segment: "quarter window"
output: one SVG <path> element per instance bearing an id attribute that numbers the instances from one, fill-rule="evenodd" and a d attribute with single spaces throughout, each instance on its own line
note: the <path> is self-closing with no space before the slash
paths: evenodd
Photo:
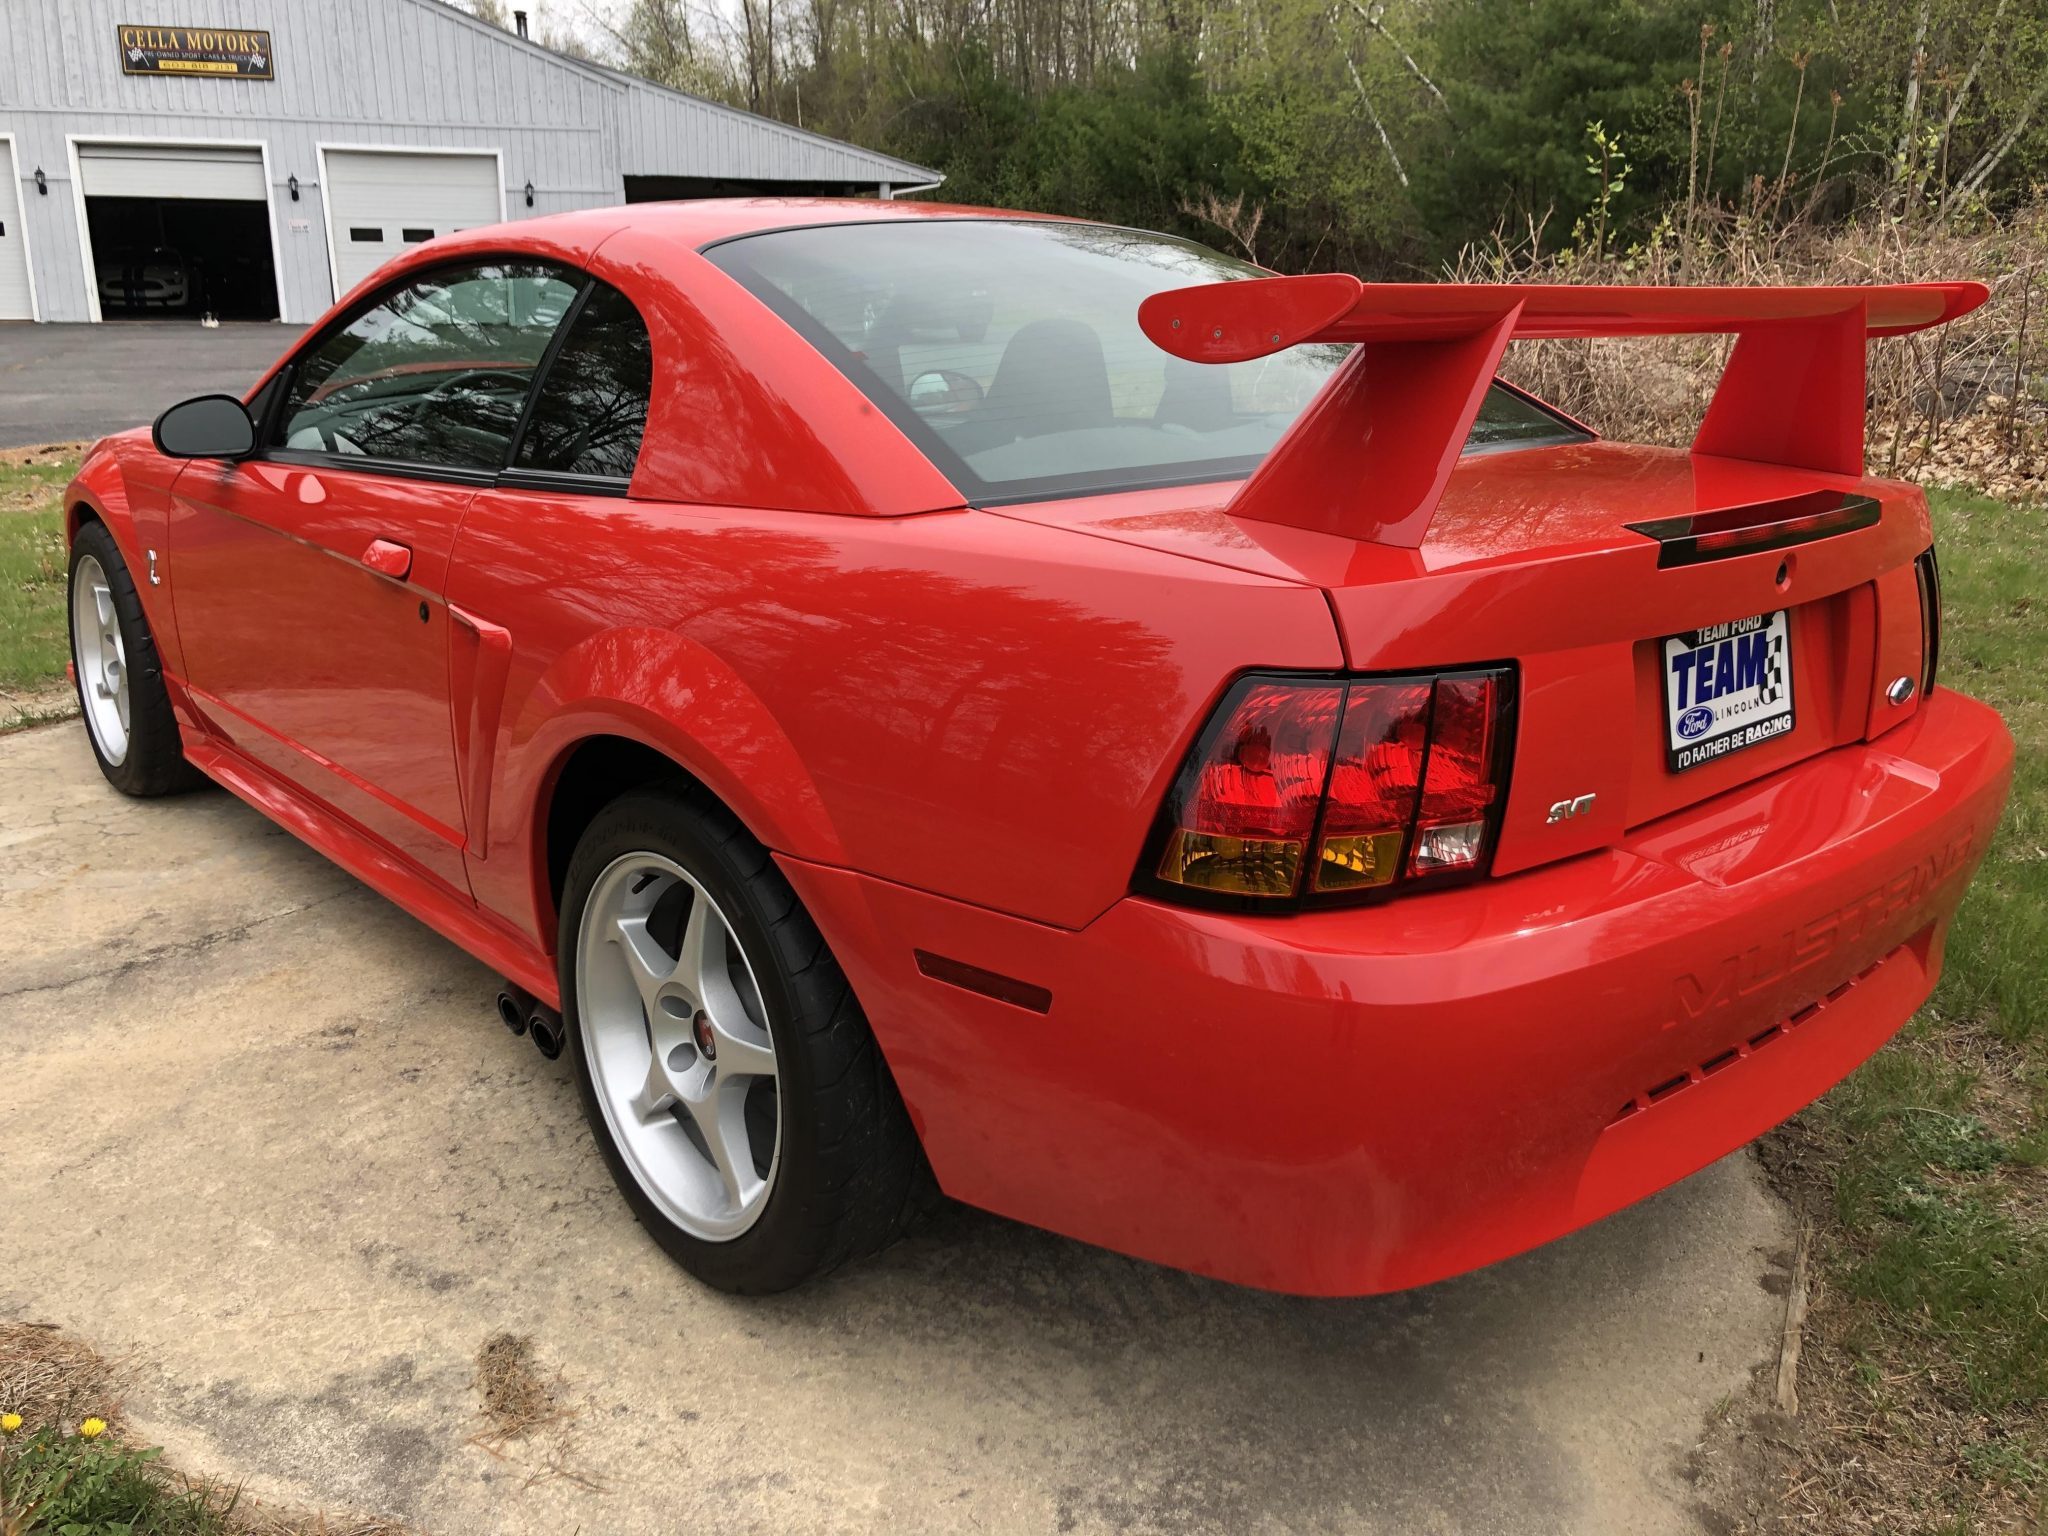
<path id="1" fill-rule="evenodd" d="M 496 470 L 503 466 L 539 362 L 582 284 L 575 274 L 536 262 L 497 262 L 442 269 L 412 283 L 362 311 L 300 359 L 281 418 L 276 444 L 291 449 L 440 467 Z"/>
<path id="2" fill-rule="evenodd" d="M 630 478 L 645 427 L 652 387 L 652 348 L 647 328 L 631 302 L 610 286 L 595 282 L 542 383 L 516 461 L 517 467 L 603 477 Z"/>

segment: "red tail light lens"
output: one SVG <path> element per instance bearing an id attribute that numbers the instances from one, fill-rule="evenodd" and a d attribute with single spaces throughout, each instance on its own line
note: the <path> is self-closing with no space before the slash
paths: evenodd
<path id="1" fill-rule="evenodd" d="M 1159 878 L 1182 886 L 1250 896 L 1290 896 L 1298 889 L 1301 865 L 1318 812 L 1344 697 L 1343 685 L 1331 683 L 1296 684 L 1250 678 L 1234 690 L 1198 759 L 1177 794 L 1181 804 L 1158 867 Z"/>
<path id="2" fill-rule="evenodd" d="M 1351 683 L 1331 779 L 1312 887 L 1316 892 L 1353 891 L 1387 885 L 1397 877 L 1406 833 L 1413 822 L 1427 744 L 1430 685 L 1426 680 Z"/>
<path id="3" fill-rule="evenodd" d="M 1499 807 L 1499 757 L 1495 737 L 1499 712 L 1499 686 L 1495 674 L 1440 679 L 1435 686 L 1428 762 L 1409 873 L 1423 875 L 1477 868 L 1487 851 L 1491 822 Z"/>
<path id="4" fill-rule="evenodd" d="M 1258 910 L 1363 899 L 1399 886 L 1484 872 L 1503 809 L 1513 678 L 1505 668 L 1451 674 L 1349 680 L 1256 676 L 1243 679 L 1228 693 L 1179 775 L 1140 873 L 1140 885 L 1157 893 Z"/>

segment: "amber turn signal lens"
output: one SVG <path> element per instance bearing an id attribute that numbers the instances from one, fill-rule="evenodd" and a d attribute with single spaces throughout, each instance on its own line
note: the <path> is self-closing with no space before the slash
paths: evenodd
<path id="1" fill-rule="evenodd" d="M 1326 837 L 1321 843 L 1321 855 L 1314 879 L 1314 888 L 1319 891 L 1347 891 L 1387 884 L 1393 880 L 1399 871 L 1403 835 L 1399 830 L 1372 834 Z"/>
<path id="2" fill-rule="evenodd" d="M 1205 890 L 1256 896 L 1289 896 L 1295 891 L 1305 844 L 1295 840 L 1248 839 L 1197 833 L 1177 828 L 1169 839 L 1158 873 L 1161 879 Z"/>

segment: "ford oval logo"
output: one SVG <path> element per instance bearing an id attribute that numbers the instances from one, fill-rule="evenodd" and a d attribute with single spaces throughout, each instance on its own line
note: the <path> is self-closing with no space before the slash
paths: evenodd
<path id="1" fill-rule="evenodd" d="M 1712 725 L 1714 718 L 1713 711 L 1705 706 L 1695 706 L 1681 715 L 1676 726 L 1677 735 L 1686 740 L 1693 740 L 1704 734 Z"/>

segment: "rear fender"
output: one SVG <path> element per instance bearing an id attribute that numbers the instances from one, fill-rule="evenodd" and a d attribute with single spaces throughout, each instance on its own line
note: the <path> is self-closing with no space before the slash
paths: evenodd
<path id="1" fill-rule="evenodd" d="M 516 878 L 532 916 L 532 936 L 552 951 L 555 911 L 547 864 L 547 823 L 553 794 L 565 763 L 582 743 L 605 736 L 628 739 L 666 756 L 734 812 L 754 837 L 771 849 L 829 865 L 844 862 L 844 850 L 815 784 L 784 730 L 754 691 L 715 653 L 675 632 L 632 626 L 591 636 L 557 658 L 533 683 L 511 724 L 501 785 L 503 811 L 492 807 L 488 857 L 472 867 L 478 897 L 488 905 Z M 506 870 L 516 851 L 522 870 Z"/>

